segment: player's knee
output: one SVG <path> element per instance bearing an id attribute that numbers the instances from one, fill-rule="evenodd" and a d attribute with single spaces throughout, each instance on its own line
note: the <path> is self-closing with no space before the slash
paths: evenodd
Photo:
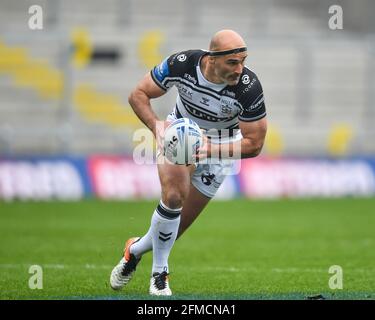
<path id="1" fill-rule="evenodd" d="M 165 192 L 163 196 L 163 201 L 165 204 L 167 206 L 172 209 L 181 208 L 184 200 L 186 197 L 186 196 L 183 191 L 177 190 L 170 190 L 166 192 Z"/>

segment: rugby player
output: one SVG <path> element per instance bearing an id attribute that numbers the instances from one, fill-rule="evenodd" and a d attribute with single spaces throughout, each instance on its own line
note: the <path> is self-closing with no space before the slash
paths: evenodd
<path id="1" fill-rule="evenodd" d="M 229 172 L 236 158 L 256 157 L 261 152 L 264 142 L 267 128 L 266 113 L 262 87 L 258 77 L 244 64 L 248 54 L 246 45 L 242 37 L 233 30 L 221 30 L 212 37 L 208 50 L 191 50 L 179 52 L 168 57 L 143 78 L 129 96 L 129 102 L 139 119 L 152 131 L 160 145 L 162 130 L 158 130 L 160 121 L 153 110 L 150 101 L 163 95 L 174 86 L 178 88 L 177 102 L 162 127 L 176 119 L 184 117 L 192 119 L 207 133 L 204 145 L 199 149 L 198 161 L 219 155 L 218 162 L 199 162 L 195 165 L 174 165 L 164 161 L 158 161 L 158 170 L 161 186 L 161 199 L 152 216 L 149 230 L 144 236 L 131 238 L 126 242 L 123 256 L 111 273 L 110 283 L 112 288 L 116 290 L 120 289 L 130 281 L 143 254 L 153 250 L 153 261 L 149 291 L 151 295 L 170 295 L 168 258 L 175 241 L 194 221 L 213 197 Z M 158 157 L 163 157 L 163 153 L 159 153 Z"/>

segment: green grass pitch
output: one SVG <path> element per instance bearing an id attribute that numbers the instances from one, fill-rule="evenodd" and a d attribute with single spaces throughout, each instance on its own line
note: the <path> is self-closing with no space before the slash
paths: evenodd
<path id="1" fill-rule="evenodd" d="M 242 199 L 225 202 L 211 202 L 193 225 L 175 244 L 169 260 L 171 274 L 170 283 L 175 299 L 301 299 L 320 294 L 329 299 L 375 299 L 375 199 L 288 200 L 258 201 Z M 144 256 L 131 283 L 123 291 L 115 292 L 109 286 L 109 277 L 112 267 L 119 261 L 124 241 L 131 236 L 143 235 L 147 231 L 152 213 L 158 201 L 105 202 L 94 200 L 72 203 L 50 202 L 40 203 L 0 203 L 0 299 L 149 299 L 148 290 L 152 258 L 150 253 Z M 43 270 L 43 290 L 29 289 L 30 265 L 40 265 Z M 328 285 L 331 275 L 328 270 L 331 265 L 340 265 L 343 271 L 343 289 L 331 290 Z"/>

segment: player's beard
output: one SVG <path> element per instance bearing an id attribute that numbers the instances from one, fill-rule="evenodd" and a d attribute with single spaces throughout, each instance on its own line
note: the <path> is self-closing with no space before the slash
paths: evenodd
<path id="1" fill-rule="evenodd" d="M 229 85 L 237 85 L 240 79 L 240 75 L 230 75 L 226 77 L 225 82 Z"/>
<path id="2" fill-rule="evenodd" d="M 237 85 L 240 79 L 240 75 L 237 74 L 232 72 L 224 72 L 220 70 L 218 70 L 214 73 L 216 73 L 216 77 L 217 75 L 221 80 L 225 84 L 233 86 L 233 85 Z"/>
<path id="3" fill-rule="evenodd" d="M 227 83 L 229 85 L 237 85 L 240 79 L 240 76 L 242 75 L 235 73 L 231 72 L 227 72 L 229 73 L 223 74 L 222 78 L 226 84 Z"/>

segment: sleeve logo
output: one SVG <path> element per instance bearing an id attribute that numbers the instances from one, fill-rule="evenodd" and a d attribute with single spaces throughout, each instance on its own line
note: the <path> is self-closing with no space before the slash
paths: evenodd
<path id="1" fill-rule="evenodd" d="M 185 54 L 181 54 L 177 56 L 177 60 L 180 62 L 184 62 L 186 59 L 187 58 Z"/>
<path id="2" fill-rule="evenodd" d="M 166 58 L 162 63 L 154 68 L 154 74 L 156 78 L 160 81 L 164 81 L 163 80 L 167 75 L 168 77 L 169 71 L 168 62 Z"/>
<path id="3" fill-rule="evenodd" d="M 242 83 L 246 85 L 250 83 L 250 79 L 248 75 L 247 76 L 246 74 L 242 76 Z"/>
<path id="4" fill-rule="evenodd" d="M 258 109 L 262 106 L 264 102 L 264 98 L 263 93 L 262 94 L 258 96 L 258 97 L 253 103 L 253 104 L 246 108 L 246 111 L 250 112 Z"/>

